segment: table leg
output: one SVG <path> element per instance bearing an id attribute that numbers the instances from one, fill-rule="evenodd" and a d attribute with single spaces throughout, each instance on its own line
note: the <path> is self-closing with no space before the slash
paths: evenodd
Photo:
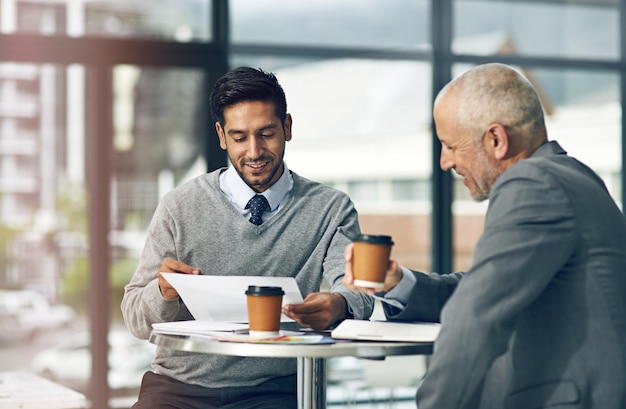
<path id="1" fill-rule="evenodd" d="M 321 409 L 326 408 L 326 359 L 318 357 L 298 357 L 297 362 L 298 374 L 297 372 L 298 386 L 297 394 L 298 402 L 298 409 Z"/>

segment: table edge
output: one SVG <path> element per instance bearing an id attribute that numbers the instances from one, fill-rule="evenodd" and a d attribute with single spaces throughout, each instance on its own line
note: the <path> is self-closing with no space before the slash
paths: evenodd
<path id="1" fill-rule="evenodd" d="M 428 355 L 432 354 L 434 343 L 428 342 L 353 341 L 336 340 L 334 344 L 271 344 L 232 342 L 219 341 L 205 336 L 163 334 L 152 332 L 149 338 L 149 342 L 161 347 L 196 353 L 209 353 L 247 357 L 271 357 L 275 358 L 298 357 L 314 357 L 323 358 L 345 356 L 351 356 L 363 358 L 382 358 L 386 356 L 407 355 Z"/>

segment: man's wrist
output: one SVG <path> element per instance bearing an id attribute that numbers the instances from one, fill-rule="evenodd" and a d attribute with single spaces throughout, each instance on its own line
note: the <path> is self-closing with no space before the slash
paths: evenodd
<path id="1" fill-rule="evenodd" d="M 339 293 L 332 293 L 333 297 L 337 298 L 337 305 L 342 306 L 338 309 L 339 313 L 336 320 L 334 321 L 339 321 L 350 318 L 353 318 L 354 316 L 351 311 L 349 307 L 349 305 L 345 297 Z"/>

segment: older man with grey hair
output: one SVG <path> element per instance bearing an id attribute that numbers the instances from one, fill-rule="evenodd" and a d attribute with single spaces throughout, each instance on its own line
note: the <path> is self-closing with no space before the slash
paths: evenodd
<path id="1" fill-rule="evenodd" d="M 403 320 L 440 321 L 442 325 L 428 372 L 417 392 L 418 409 L 476 409 L 581 408 L 626 409 L 626 219 L 609 194 L 603 182 L 592 170 L 566 153 L 557 142 L 548 140 L 541 103 L 533 87 L 517 70 L 502 64 L 487 64 L 473 68 L 444 87 L 436 98 L 434 112 L 437 135 L 442 145 L 440 165 L 443 170 L 455 169 L 476 201 L 489 200 L 483 235 L 476 246 L 472 266 L 467 272 L 444 274 L 415 272 L 390 261 L 383 293 L 367 287 L 359 289 L 383 299 L 387 318 Z M 344 284 L 355 289 L 352 273 L 352 246 L 348 245 L 345 252 L 347 262 Z"/>

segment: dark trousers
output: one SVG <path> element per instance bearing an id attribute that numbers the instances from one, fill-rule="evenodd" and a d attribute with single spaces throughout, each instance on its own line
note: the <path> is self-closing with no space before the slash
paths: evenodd
<path id="1" fill-rule="evenodd" d="M 143 377 L 138 401 L 133 405 L 132 409 L 211 409 L 217 408 L 224 409 L 259 409 L 263 408 L 274 409 L 292 409 L 297 407 L 297 382 L 296 375 L 275 378 L 256 386 L 248 387 L 208 388 L 184 383 L 165 376 L 159 375 L 152 372 L 146 372 Z"/>

